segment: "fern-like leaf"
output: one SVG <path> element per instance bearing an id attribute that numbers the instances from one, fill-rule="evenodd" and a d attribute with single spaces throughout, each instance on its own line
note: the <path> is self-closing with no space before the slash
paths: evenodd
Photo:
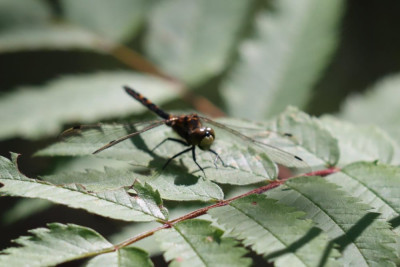
<path id="1" fill-rule="evenodd" d="M 95 257 L 88 262 L 86 266 L 89 267 L 107 266 L 108 267 L 152 267 L 153 264 L 149 257 L 148 253 L 140 249 L 133 247 L 124 247 L 114 252 L 101 255 Z"/>
<path id="2" fill-rule="evenodd" d="M 340 172 L 328 177 L 327 180 L 340 186 L 342 190 L 346 191 L 350 195 L 359 199 L 374 208 L 374 211 L 381 213 L 382 218 L 389 220 L 400 215 L 400 167 L 376 163 L 358 162 L 347 166 Z"/>
<path id="3" fill-rule="evenodd" d="M 18 172 L 16 160 L 18 155 L 12 153 L 13 162 L 3 157 L 0 158 L 0 195 L 5 195 L 45 199 L 56 203 L 63 204 L 75 208 L 81 208 L 99 215 L 127 221 L 140 221 L 163 220 L 167 220 L 167 211 L 162 205 L 161 199 L 157 191 L 156 193 L 148 184 L 143 185 L 137 182 L 134 183 L 133 188 L 137 196 L 131 197 L 126 190 L 122 188 L 117 190 L 93 193 L 85 189 L 82 185 L 74 184 L 59 186 L 46 182 L 29 178 Z"/>
<path id="4" fill-rule="evenodd" d="M 29 231 L 33 236 L 23 236 L 13 241 L 21 247 L 12 247 L 1 251 L 0 258 L 0 266 L 45 266 L 56 265 L 64 262 L 83 258 L 94 255 L 98 252 L 113 246 L 103 237 L 92 229 L 72 224 L 50 223 L 47 228 L 39 228 Z"/>
<path id="5" fill-rule="evenodd" d="M 208 178 L 219 183 L 242 184 L 249 184 L 276 178 L 277 170 L 275 165 L 261 147 L 246 141 L 228 131 L 221 129 L 215 129 L 218 138 L 214 141 L 213 147 L 224 161 L 225 167 L 218 160 L 218 170 L 214 165 L 215 156 L 209 152 L 198 149 L 196 153 L 197 162 L 203 167 Z M 166 142 L 155 150 L 154 149 L 159 143 L 168 137 L 177 137 L 172 129 L 164 125 L 155 128 L 133 137 L 95 155 L 97 157 L 103 157 L 128 161 L 137 165 L 149 167 L 161 172 L 162 176 L 169 176 L 168 180 L 174 180 L 175 183 L 192 184 L 197 183 L 198 177 L 202 173 L 193 161 L 191 153 L 187 153 L 172 162 L 165 170 L 161 171 L 164 164 L 171 157 L 186 148 L 174 142 Z M 100 124 L 94 127 L 90 127 L 70 136 L 66 136 L 63 141 L 52 145 L 40 151 L 36 155 L 42 156 L 69 155 L 88 155 L 102 146 L 117 138 L 142 129 L 152 122 L 140 122 L 132 125 Z M 182 166 L 178 167 L 176 165 L 183 165 L 186 170 L 182 174 Z M 297 160 L 289 154 L 284 154 L 291 159 Z M 182 163 L 178 164 L 179 159 Z"/>
<path id="6" fill-rule="evenodd" d="M 391 163 L 395 152 L 394 146 L 394 142 L 386 133 L 376 126 L 370 125 L 357 125 L 342 121 L 327 115 L 321 118 L 320 121 L 327 130 L 337 139 L 340 150 L 340 159 L 338 164 L 342 166 L 354 162 L 364 160 L 369 161 L 378 160 L 385 163 Z"/>
<path id="7" fill-rule="evenodd" d="M 318 228 L 314 227 L 310 221 L 301 219 L 304 214 L 284 205 L 276 203 L 277 200 L 267 199 L 265 195 L 253 195 L 233 201 L 227 206 L 212 209 L 208 212 L 214 218 L 236 237 L 243 240 L 244 246 L 251 246 L 258 254 L 262 254 L 268 259 L 274 261 L 275 266 L 333 266 L 337 265 L 332 256 L 338 256 L 337 250 L 330 251 L 331 255 L 324 255 L 324 249 L 328 244 L 329 240 Z"/>
<path id="8" fill-rule="evenodd" d="M 54 184 L 64 184 L 75 183 L 83 185 L 87 189 L 93 191 L 98 191 L 109 190 L 129 186 L 137 179 L 150 185 L 159 192 L 162 198 L 170 200 L 183 201 L 193 200 L 208 201 L 220 200 L 223 199 L 223 193 L 221 188 L 216 184 L 208 180 L 186 177 L 188 179 L 179 179 L 179 181 L 172 176 L 161 175 L 156 172 L 149 176 L 141 175 L 130 170 L 117 169 L 105 167 L 104 172 L 95 170 L 88 170 L 85 172 L 65 172 L 53 175 L 43 177 L 41 178 Z"/>
<path id="9" fill-rule="evenodd" d="M 156 238 L 161 244 L 162 249 L 165 251 L 164 258 L 168 261 L 172 261 L 171 266 L 189 266 L 193 267 L 204 266 L 249 266 L 251 262 L 249 258 L 241 258 L 247 253 L 244 248 L 237 247 L 238 242 L 231 238 L 222 237 L 223 232 L 217 228 L 210 225 L 211 223 L 207 221 L 195 219 L 196 220 L 188 220 L 178 223 L 171 229 L 162 230 L 156 233 Z"/>
<path id="10" fill-rule="evenodd" d="M 350 266 L 394 266 L 395 255 L 391 246 L 393 246 L 395 241 L 395 235 L 390 230 L 388 223 L 378 218 L 379 214 L 371 212 L 371 207 L 350 196 L 333 184 L 319 177 L 304 177 L 292 179 L 286 182 L 285 185 L 268 192 L 267 195 L 286 205 L 293 206 L 300 210 L 306 212 L 308 218 L 314 221 L 316 225 L 325 231 L 328 236 L 332 239 L 332 246 L 326 249 L 332 248 L 334 243 L 338 244 L 343 256 L 340 259 L 342 264 Z"/>
<path id="11" fill-rule="evenodd" d="M 293 147 L 293 150 L 287 149 L 288 151 L 299 155 L 311 166 L 325 165 L 332 166 L 336 165 L 339 159 L 339 149 L 337 140 L 325 129 L 318 119 L 298 110 L 297 108 L 289 107 L 269 123 L 268 128 L 280 133 L 290 133 L 293 137 L 293 139 L 298 146 Z M 303 153 L 298 149 L 299 145 L 304 151 Z"/>

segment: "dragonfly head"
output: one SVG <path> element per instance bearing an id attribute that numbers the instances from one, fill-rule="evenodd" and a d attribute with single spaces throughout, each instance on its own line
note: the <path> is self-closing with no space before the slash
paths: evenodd
<path id="1" fill-rule="evenodd" d="M 211 146 L 215 139 L 215 133 L 213 129 L 209 127 L 203 127 L 199 129 L 199 130 L 201 134 L 201 137 L 198 147 L 203 150 L 209 150 Z"/>

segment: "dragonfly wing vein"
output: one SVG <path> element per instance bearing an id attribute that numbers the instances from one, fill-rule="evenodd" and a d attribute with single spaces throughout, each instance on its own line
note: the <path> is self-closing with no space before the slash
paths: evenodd
<path id="1" fill-rule="evenodd" d="M 309 168 L 308 164 L 299 157 L 283 150 L 277 147 L 261 142 L 243 134 L 239 132 L 220 123 L 205 117 L 200 117 L 203 121 L 230 133 L 234 136 L 237 137 L 246 142 L 252 144 L 260 150 L 266 153 L 269 158 L 276 163 L 281 164 L 288 167 L 303 168 L 307 169 Z"/>

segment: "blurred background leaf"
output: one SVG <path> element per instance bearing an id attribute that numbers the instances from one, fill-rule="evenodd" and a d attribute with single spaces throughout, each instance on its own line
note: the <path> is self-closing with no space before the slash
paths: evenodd
<path id="1" fill-rule="evenodd" d="M 247 118 L 262 119 L 281 112 L 289 104 L 304 108 L 311 95 L 312 87 L 318 79 L 323 69 L 327 64 L 338 42 L 338 28 L 342 12 L 343 1 L 331 1 L 303 0 L 297 1 L 284 0 L 280 1 L 272 1 L 272 7 L 267 11 L 260 11 L 254 18 L 255 29 L 254 37 L 240 45 L 239 52 L 239 59 L 223 86 L 222 92 L 229 112 L 233 115 Z M 243 103 L 251 103 L 251 105 L 243 105 Z"/>

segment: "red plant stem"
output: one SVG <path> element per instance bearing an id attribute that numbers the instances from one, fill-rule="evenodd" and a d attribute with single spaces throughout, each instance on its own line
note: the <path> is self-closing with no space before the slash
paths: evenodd
<path id="1" fill-rule="evenodd" d="M 322 170 L 315 171 L 307 173 L 301 176 L 320 176 L 324 177 L 326 176 L 337 172 L 340 171 L 340 168 L 336 167 L 330 167 L 330 168 Z"/>
<path id="2" fill-rule="evenodd" d="M 129 239 L 121 243 L 114 246 L 114 250 L 117 250 L 123 247 L 127 246 L 151 235 L 160 230 L 170 228 L 175 224 L 182 221 L 195 218 L 200 216 L 206 214 L 210 209 L 227 205 L 233 201 L 253 194 L 261 194 L 267 191 L 277 187 L 283 184 L 288 180 L 306 176 L 321 176 L 323 177 L 340 171 L 340 169 L 336 167 L 332 167 L 327 169 L 311 172 L 298 176 L 286 179 L 279 180 L 275 180 L 264 186 L 255 189 L 240 195 L 233 197 L 229 199 L 220 201 L 214 204 L 194 211 L 171 221 L 163 222 L 163 225 L 151 230 L 147 231 Z"/>

